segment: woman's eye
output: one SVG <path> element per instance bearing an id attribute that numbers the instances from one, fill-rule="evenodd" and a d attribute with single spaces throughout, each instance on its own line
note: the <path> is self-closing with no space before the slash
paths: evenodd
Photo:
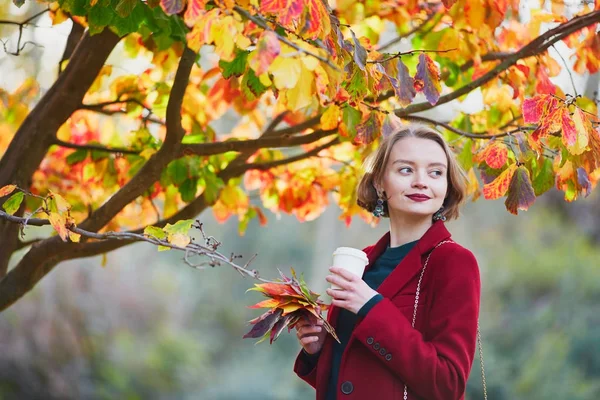
<path id="1" fill-rule="evenodd" d="M 398 172 L 403 173 L 407 173 L 411 171 L 411 168 L 407 167 L 403 167 L 398 170 Z"/>
<path id="2" fill-rule="evenodd" d="M 437 176 L 442 176 L 442 172 L 438 170 L 434 170 L 436 171 L 432 171 L 433 174 Z"/>

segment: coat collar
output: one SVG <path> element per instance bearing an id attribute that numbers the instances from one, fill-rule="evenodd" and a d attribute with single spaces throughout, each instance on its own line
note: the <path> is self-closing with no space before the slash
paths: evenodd
<path id="1" fill-rule="evenodd" d="M 449 238 L 451 235 L 442 221 L 436 221 L 432 225 L 419 240 L 416 244 L 383 282 L 377 291 L 385 297 L 391 298 L 403 288 L 422 268 L 422 256 L 428 253 L 440 242 Z M 373 265 L 375 261 L 386 249 L 390 242 L 390 233 L 388 230 L 379 240 L 367 253 L 369 263 L 366 268 L 367 271 Z"/>
<path id="2" fill-rule="evenodd" d="M 422 256 L 429 252 L 440 242 L 449 238 L 451 235 L 442 221 L 436 221 L 432 225 L 403 259 L 383 282 L 377 290 L 381 294 L 385 297 L 390 298 L 403 289 L 406 284 L 421 270 L 422 264 Z M 367 270 L 372 267 L 375 261 L 385 250 L 390 242 L 390 232 L 385 233 L 376 244 L 366 251 L 369 262 L 365 270 Z M 329 321 L 335 326 L 339 309 L 338 307 L 332 306 L 328 316 Z"/>

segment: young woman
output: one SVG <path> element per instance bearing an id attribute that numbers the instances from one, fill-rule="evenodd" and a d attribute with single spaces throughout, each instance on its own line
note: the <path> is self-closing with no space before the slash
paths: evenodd
<path id="1" fill-rule="evenodd" d="M 410 125 L 386 137 L 367 164 L 367 170 L 358 187 L 358 204 L 378 216 L 388 217 L 390 221 L 389 231 L 375 244 L 365 248 L 369 262 L 362 279 L 332 266 L 326 280 L 339 286 L 341 290 L 326 289 L 333 301 L 327 317 L 341 340 L 340 345 L 315 321 L 297 324 L 297 333 L 302 349 L 295 362 L 294 371 L 304 380 L 316 389 L 316 400 L 354 399 L 361 400 L 412 399 L 443 400 L 464 399 L 465 388 L 475 354 L 480 300 L 480 281 L 478 265 L 472 253 L 454 242 L 444 224 L 445 220 L 459 217 L 459 207 L 464 200 L 467 182 L 465 174 L 440 134 L 426 126 Z"/>

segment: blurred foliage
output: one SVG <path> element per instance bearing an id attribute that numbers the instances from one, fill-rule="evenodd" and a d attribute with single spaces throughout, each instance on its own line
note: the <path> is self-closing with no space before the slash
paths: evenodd
<path id="1" fill-rule="evenodd" d="M 101 268 L 101 258 L 68 263 L 12 308 L 0 315 L 0 400 L 85 398 L 100 399 L 312 399 L 315 391 L 294 375 L 292 366 L 299 348 L 295 335 L 284 332 L 274 345 L 263 349 L 240 337 L 249 329 L 246 322 L 259 314 L 245 307 L 260 298 L 256 293 L 244 291 L 254 283 L 227 267 L 198 271 L 185 267 L 178 254 L 157 253 L 151 246 L 141 244 L 109 254 L 106 267 Z M 449 225 L 457 241 L 474 250 L 481 265 L 483 290 L 481 321 L 489 398 L 495 400 L 542 399 L 597 400 L 600 396 L 600 317 L 597 312 L 600 301 L 600 249 L 550 209 L 538 208 L 516 218 L 506 218 L 498 201 L 470 203 L 460 220 Z M 344 229 L 333 211 L 328 211 L 320 220 L 299 225 L 288 215 L 265 230 L 252 221 L 244 238 L 238 236 L 235 220 L 221 226 L 206 212 L 202 217 L 206 230 L 224 242 L 224 252 L 235 251 L 246 259 L 259 252 L 254 266 L 265 277 L 276 277 L 277 268 L 287 272 L 290 266 L 305 274 L 310 287 L 323 294 L 325 270 L 332 250 L 338 245 L 364 246 L 376 240 L 386 228 L 368 229 L 358 221 L 349 229 Z M 483 399 L 479 360 L 475 359 L 467 390 L 467 399 Z M 290 224 L 294 225 L 294 235 L 289 235 Z"/>

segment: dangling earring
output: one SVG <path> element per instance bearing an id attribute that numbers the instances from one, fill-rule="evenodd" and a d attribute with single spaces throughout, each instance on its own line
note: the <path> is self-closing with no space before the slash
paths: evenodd
<path id="1" fill-rule="evenodd" d="M 444 207 L 445 206 L 441 206 L 441 207 L 433 216 L 433 220 L 436 221 L 440 220 L 442 221 L 446 221 L 447 219 L 445 215 L 443 215 Z"/>
<path id="2" fill-rule="evenodd" d="M 377 204 L 373 212 L 373 215 L 376 217 L 382 217 L 384 214 L 383 202 L 384 202 L 381 196 L 381 195 L 378 194 L 378 197 Z"/>

